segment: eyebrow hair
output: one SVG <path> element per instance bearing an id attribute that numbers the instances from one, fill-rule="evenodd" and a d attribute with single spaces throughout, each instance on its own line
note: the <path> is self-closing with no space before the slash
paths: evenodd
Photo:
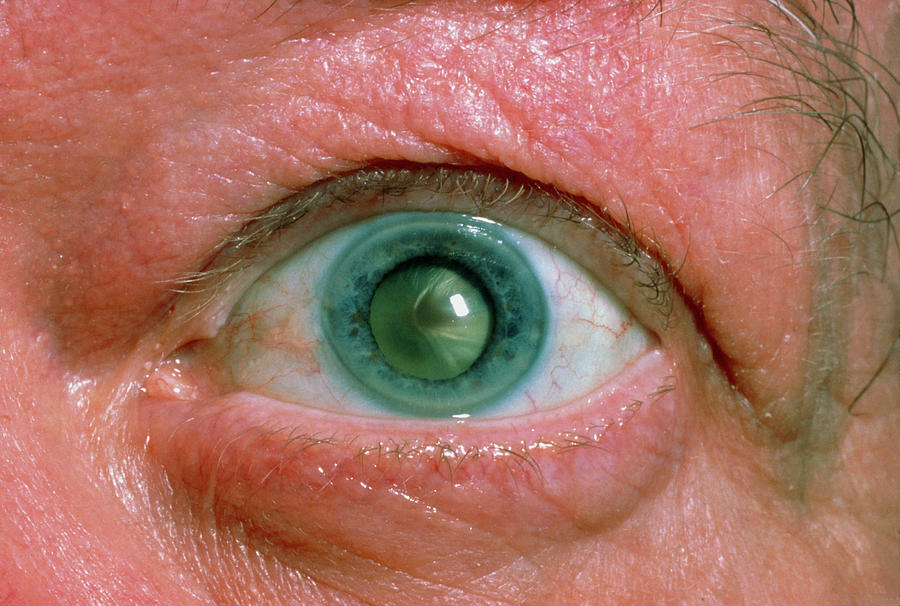
<path id="1" fill-rule="evenodd" d="M 841 289 L 850 292 L 865 280 L 888 284 L 898 279 L 887 272 L 891 248 L 900 254 L 900 240 L 895 219 L 900 212 L 898 181 L 900 174 L 900 110 L 894 95 L 900 84 L 900 78 L 869 49 L 852 0 L 761 0 L 776 9 L 785 18 L 785 27 L 737 16 L 730 25 L 768 43 L 779 59 L 774 61 L 763 56 L 755 58 L 767 67 L 783 71 L 795 87 L 780 94 L 752 100 L 737 112 L 721 119 L 733 119 L 762 114 L 790 114 L 806 120 L 811 131 L 817 129 L 825 133 L 825 143 L 809 170 L 792 178 L 784 187 L 797 180 L 804 190 L 832 156 L 837 156 L 837 165 L 850 167 L 855 199 L 839 199 L 829 194 L 818 206 L 822 241 L 849 239 L 849 251 L 830 256 L 824 245 L 817 306 L 828 307 Z M 886 370 L 900 343 L 900 326 L 892 327 L 894 342 L 848 405 L 848 412 L 854 416 L 856 405 Z M 820 380 L 827 387 L 830 374 L 848 364 L 837 347 L 824 347 Z M 829 336 L 828 346 L 841 341 L 836 327 L 811 326 Z M 738 37 L 730 41 L 739 46 L 749 41 Z M 727 76 L 747 76 L 746 72 L 722 75 Z M 827 315 L 820 310 L 813 318 Z"/>
<path id="2" fill-rule="evenodd" d="M 803 180 L 804 187 L 832 153 L 844 152 L 855 160 L 858 202 L 856 212 L 844 218 L 864 223 L 886 223 L 893 232 L 892 219 L 897 213 L 886 198 L 896 179 L 899 142 L 890 145 L 879 131 L 881 111 L 890 111 L 895 122 L 900 122 L 900 113 L 889 85 L 900 85 L 900 79 L 862 47 L 864 40 L 853 0 L 809 0 L 807 7 L 797 0 L 761 0 L 773 7 L 800 31 L 748 19 L 733 24 L 747 29 L 768 42 L 777 54 L 779 61 L 760 58 L 766 65 L 784 71 L 795 84 L 795 90 L 751 101 L 739 112 L 730 117 L 768 113 L 789 113 L 809 119 L 810 127 L 824 128 L 828 134 L 827 141 L 819 157 Z M 834 28 L 844 28 L 848 32 L 842 37 L 833 32 Z M 839 210 L 823 206 L 823 210 L 842 214 Z M 818 8 L 820 15 L 815 15 L 811 9 Z"/>

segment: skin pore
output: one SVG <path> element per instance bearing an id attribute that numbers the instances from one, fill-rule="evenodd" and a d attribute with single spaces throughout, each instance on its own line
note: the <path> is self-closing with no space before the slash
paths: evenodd
<path id="1" fill-rule="evenodd" d="M 524 2 L 235 2 L 0 3 L 0 497 L 0 604 L 238 603 L 455 604 L 895 604 L 900 597 L 900 461 L 894 451 L 900 436 L 900 258 L 893 220 L 900 204 L 897 187 L 898 4 L 881 0 L 854 7 L 844 1 Z M 510 202 L 501 220 L 517 221 L 570 256 L 617 296 L 654 338 L 653 346 L 615 377 L 563 407 L 516 417 L 460 421 L 370 418 L 277 401 L 217 384 L 214 357 L 178 356 L 217 334 L 237 296 L 276 261 L 332 230 L 404 205 L 435 204 L 420 181 L 446 167 L 521 184 L 578 208 L 585 230 L 554 218 L 528 223 L 538 194 Z M 242 247 L 234 243 L 292 196 L 376 167 L 413 171 L 407 182 L 362 180 L 346 204 L 323 205 Z"/>

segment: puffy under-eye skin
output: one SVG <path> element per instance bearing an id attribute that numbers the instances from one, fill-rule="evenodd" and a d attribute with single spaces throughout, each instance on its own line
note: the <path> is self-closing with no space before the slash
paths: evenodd
<path id="1" fill-rule="evenodd" d="M 285 258 L 259 277 L 241 296 L 217 336 L 204 345 L 207 356 L 217 359 L 227 391 L 247 391 L 288 403 L 365 416 L 440 417 L 487 417 L 514 416 L 563 406 L 596 389 L 649 348 L 650 336 L 615 297 L 594 280 L 584 269 L 537 237 L 493 221 L 460 213 L 410 212 L 382 215 L 349 225 L 324 236 Z M 421 379 L 399 371 L 388 363 L 372 335 L 369 320 L 371 298 L 381 281 L 402 263 L 422 257 L 461 265 L 485 285 L 496 320 L 484 352 L 467 371 L 446 380 Z M 485 269 L 493 264 L 496 275 Z"/>
<path id="2" fill-rule="evenodd" d="M 183 486 L 192 509 L 214 517 L 219 536 L 243 536 L 252 549 L 329 586 L 361 588 L 363 601 L 373 601 L 373 579 L 392 591 L 402 579 L 421 579 L 440 588 L 483 582 L 484 571 L 501 571 L 540 557 L 550 544 L 574 544 L 588 533 L 613 528 L 665 483 L 682 446 L 688 419 L 681 402 L 694 374 L 660 343 L 691 320 L 677 299 L 670 304 L 665 276 L 630 237 L 579 201 L 518 178 L 462 168 L 426 167 L 362 170 L 302 191 L 246 227 L 198 278 L 204 280 L 172 315 L 178 346 L 147 382 L 146 399 L 136 409 L 137 440 L 164 465 L 171 486 Z M 333 393 L 317 351 L 317 286 L 356 226 L 372 218 L 431 209 L 494 220 L 510 233 L 544 289 L 550 313 L 544 359 L 536 361 L 532 377 L 541 377 L 519 393 L 542 392 L 546 399 L 514 398 L 468 419 L 406 419 L 345 391 Z M 428 603 L 430 597 L 411 592 L 410 600 Z"/>

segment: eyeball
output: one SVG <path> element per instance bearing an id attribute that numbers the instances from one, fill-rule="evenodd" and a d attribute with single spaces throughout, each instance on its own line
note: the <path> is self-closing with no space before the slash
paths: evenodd
<path id="1" fill-rule="evenodd" d="M 264 272 L 241 296 L 217 335 L 203 346 L 203 355 L 216 361 L 220 380 L 229 390 L 254 392 L 289 404 L 373 417 L 454 418 L 515 416 L 559 407 L 590 394 L 650 347 L 651 337 L 620 302 L 579 265 L 537 237 L 489 219 L 461 212 L 394 212 L 350 224 L 317 239 Z"/>

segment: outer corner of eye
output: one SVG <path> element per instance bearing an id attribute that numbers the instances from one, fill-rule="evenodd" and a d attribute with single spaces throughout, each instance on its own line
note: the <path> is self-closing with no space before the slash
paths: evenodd
<path id="1" fill-rule="evenodd" d="M 214 370 L 222 391 L 251 392 L 286 403 L 369 417 L 399 417 L 427 419 L 514 416 L 561 407 L 597 390 L 652 346 L 652 336 L 613 295 L 584 267 L 539 238 L 495 219 L 485 220 L 476 212 L 453 207 L 451 211 L 406 210 L 378 215 L 346 225 L 311 242 L 266 270 L 242 293 L 216 336 L 199 344 L 190 355 Z M 172 382 L 181 393 L 189 392 L 189 386 Z"/>

